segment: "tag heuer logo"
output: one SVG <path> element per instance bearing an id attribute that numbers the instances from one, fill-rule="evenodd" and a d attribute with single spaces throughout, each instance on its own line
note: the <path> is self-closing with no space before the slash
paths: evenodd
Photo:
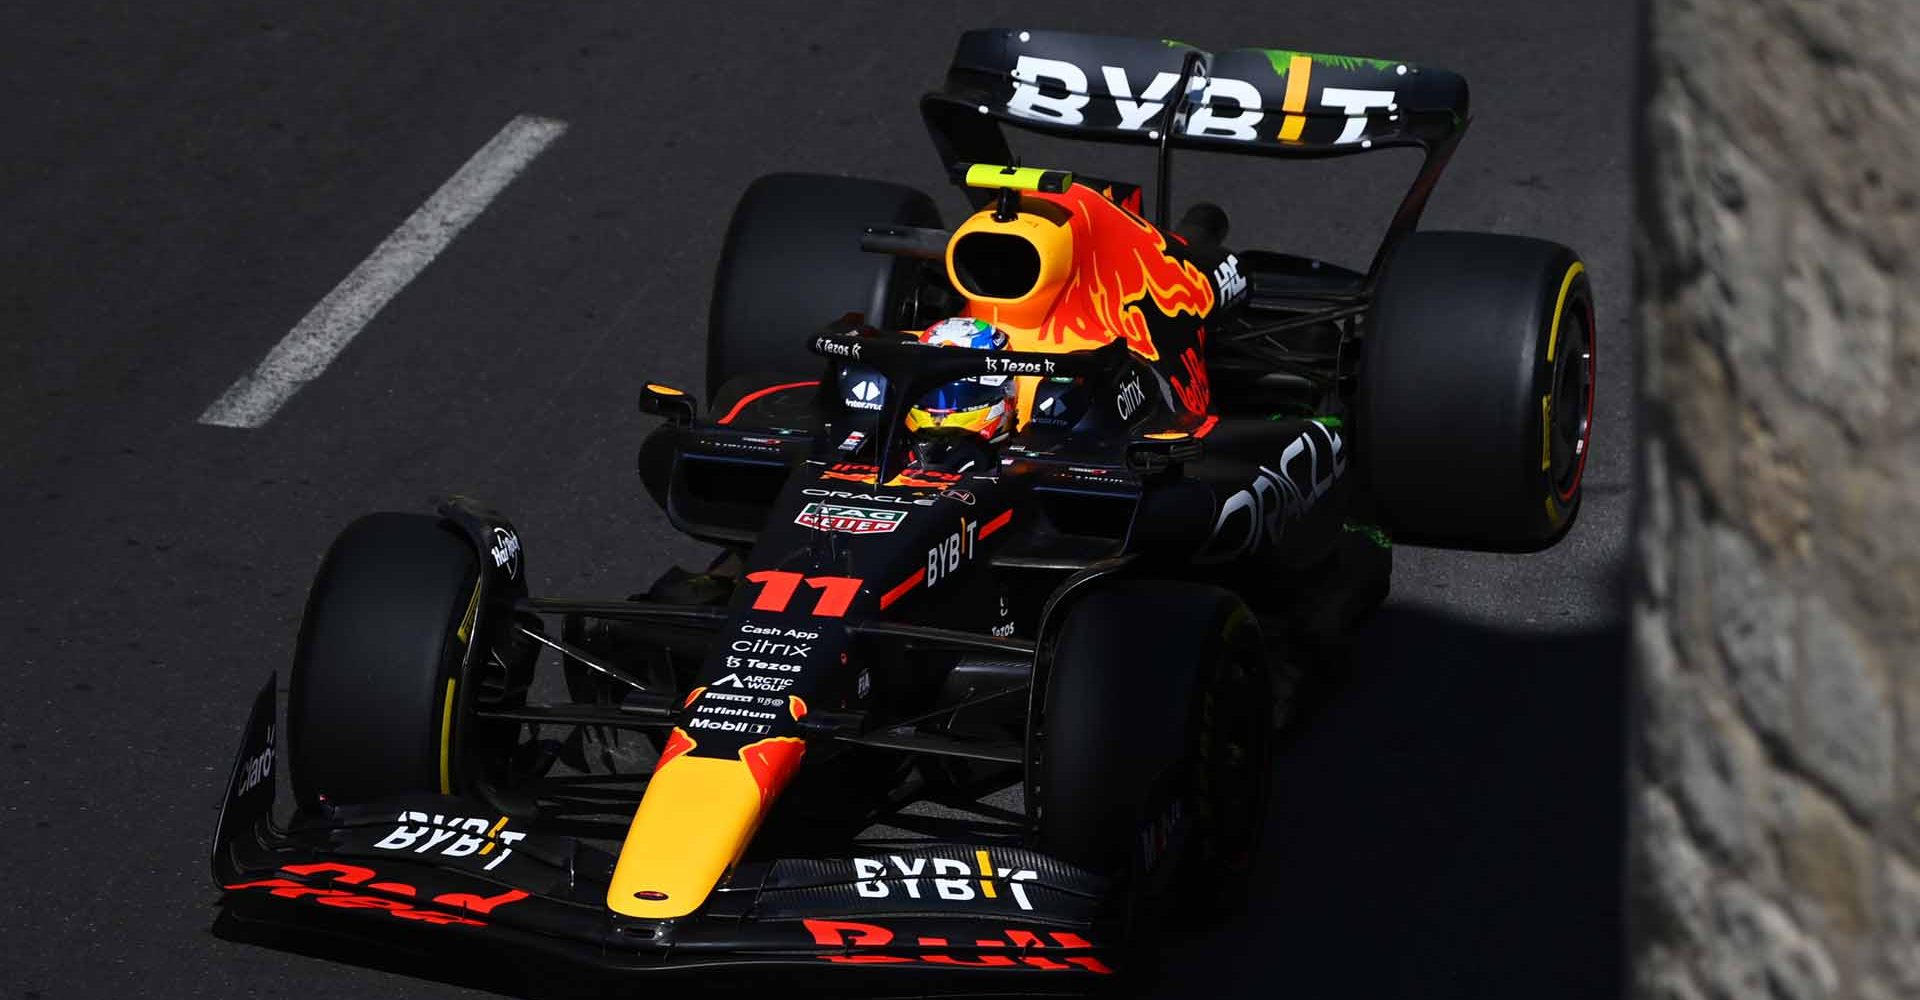
<path id="1" fill-rule="evenodd" d="M 892 532 L 907 518 L 907 512 L 903 510 L 876 509 L 821 502 L 809 502 L 795 518 L 795 523 L 817 530 L 855 534 L 867 534 Z"/>

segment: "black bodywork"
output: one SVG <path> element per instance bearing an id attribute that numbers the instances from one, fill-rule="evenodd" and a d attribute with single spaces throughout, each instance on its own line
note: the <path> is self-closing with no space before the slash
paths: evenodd
<path id="1" fill-rule="evenodd" d="M 248 919 L 322 921 L 369 941 L 408 935 L 534 954 L 615 974 L 724 966 L 813 970 L 918 977 L 1030 974 L 1037 980 L 1098 979 L 1119 963 L 1114 884 L 1034 851 L 1032 764 L 1045 722 L 1051 639 L 1078 596 L 1119 577 L 1230 582 L 1256 605 L 1282 603 L 1314 586 L 1341 541 L 1364 523 L 1342 427 L 1372 275 L 1270 251 L 1228 251 L 1204 232 L 1174 233 L 1166 254 L 1208 276 L 1212 310 L 1174 315 L 1143 307 L 1159 356 L 1147 360 L 1121 341 L 1070 353 L 933 349 L 847 316 L 810 340 L 818 371 L 728 384 L 703 416 L 688 396 L 649 386 L 640 407 L 664 420 L 641 448 L 639 476 L 677 529 L 724 549 L 706 573 L 670 575 L 649 592 L 611 601 L 528 597 L 518 531 L 500 515 L 461 500 L 441 510 L 487 557 L 451 723 L 446 794 L 304 811 L 283 826 L 274 816 L 272 682 L 256 701 L 214 842 L 214 871 L 231 911 Z M 1304 156 L 1352 152 L 1350 116 L 1305 109 L 1298 143 L 1240 142 L 1186 129 L 1207 92 L 1193 81 L 1270 74 L 1278 56 L 1251 49 L 1213 56 L 1182 45 L 1035 34 L 1057 60 L 1124 66 L 1139 88 L 1161 71 L 1179 74 L 1158 131 L 1121 129 L 1098 99 L 1075 124 L 1011 115 L 1014 33 L 977 31 L 964 37 L 945 89 L 924 98 L 925 117 L 949 166 L 1009 161 L 999 122 L 1099 139 Z M 804 746 L 745 853 L 694 915 L 661 921 L 620 916 L 606 907 L 620 835 L 661 752 L 732 759 L 779 739 Z M 1003 443 L 916 440 L 903 429 L 904 408 L 935 384 L 981 373 L 1036 378 L 1052 410 Z M 1465 119 L 1465 85 L 1449 73 L 1422 68 L 1394 106 L 1359 116 L 1369 145 L 1419 145 L 1430 155 L 1393 228 L 1408 232 Z M 1183 832 L 1176 825 L 1148 832 L 1135 878 L 1164 887 Z M 750 666 L 761 635 L 811 636 L 779 671 Z M 1404 74 L 1356 60 L 1315 70 L 1354 86 Z M 844 386 L 871 373 L 885 380 L 878 406 L 852 406 Z M 875 228 L 875 248 L 910 253 L 927 235 Z M 539 702 L 536 673 L 559 665 L 569 697 Z M 1257 88 L 1276 117 L 1295 104 L 1276 80 Z M 982 804 L 983 794 L 1021 787 L 1026 807 Z M 935 871 L 968 893 L 935 891 Z M 673 733 L 699 735 L 693 747 L 672 748 Z"/>

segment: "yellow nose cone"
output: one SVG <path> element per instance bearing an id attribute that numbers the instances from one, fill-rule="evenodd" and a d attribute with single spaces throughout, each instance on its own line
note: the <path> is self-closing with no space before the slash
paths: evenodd
<path id="1" fill-rule="evenodd" d="M 746 849 L 770 805 L 798 763 L 805 746 L 798 738 L 775 738 L 755 743 L 733 758 L 696 757 L 683 752 L 666 757 L 650 781 L 624 841 L 607 895 L 607 908 L 624 916 L 649 919 L 672 919 L 695 912 Z"/>

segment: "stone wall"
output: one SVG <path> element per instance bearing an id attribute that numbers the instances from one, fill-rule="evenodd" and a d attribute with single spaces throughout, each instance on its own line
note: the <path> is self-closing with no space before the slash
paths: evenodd
<path id="1" fill-rule="evenodd" d="M 1920 997 L 1920 387 L 1920 0 L 1650 0 L 1636 245 L 1644 417 L 1636 579 L 1631 862 L 1631 982 L 1641 998 Z"/>

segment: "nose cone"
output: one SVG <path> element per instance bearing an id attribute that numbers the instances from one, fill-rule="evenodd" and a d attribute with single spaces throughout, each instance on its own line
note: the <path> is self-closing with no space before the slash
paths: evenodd
<path id="1" fill-rule="evenodd" d="M 1066 286 L 1073 270 L 1074 238 L 1065 207 L 1030 196 L 1022 200 L 1022 207 L 1011 219 L 996 219 L 993 210 L 977 212 L 957 229 L 947 248 L 946 263 L 950 281 L 973 305 L 973 314 L 996 324 L 1028 329 L 1039 327 Z"/>
<path id="2" fill-rule="evenodd" d="M 772 803 L 797 768 L 806 748 L 802 740 L 786 736 L 758 740 L 730 755 L 711 757 L 690 753 L 699 746 L 684 730 L 675 728 L 627 832 L 605 900 L 611 911 L 635 918 L 669 919 L 687 916 L 704 904 L 716 885 L 744 852 Z"/>

